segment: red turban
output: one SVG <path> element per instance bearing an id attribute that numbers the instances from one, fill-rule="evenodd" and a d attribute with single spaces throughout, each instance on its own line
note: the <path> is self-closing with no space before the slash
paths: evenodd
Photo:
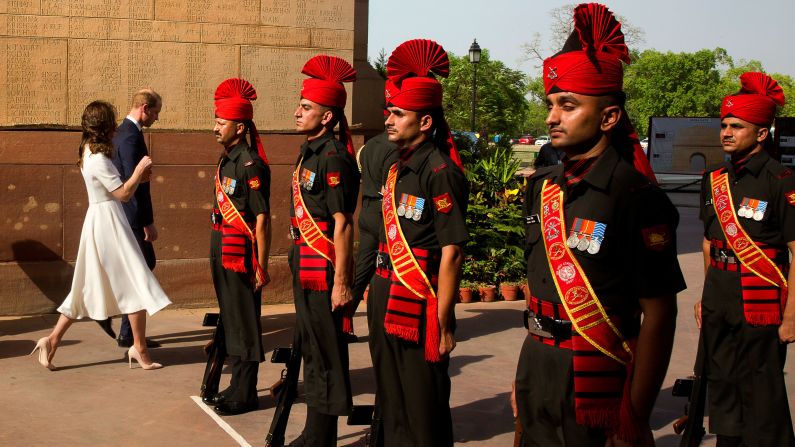
<path id="1" fill-rule="evenodd" d="M 252 142 L 256 142 L 258 155 L 267 166 L 268 162 L 260 138 L 253 120 L 253 104 L 250 102 L 257 99 L 257 94 L 254 88 L 248 81 L 238 78 L 229 78 L 221 83 L 217 88 L 214 96 L 215 104 L 215 114 L 218 118 L 240 122 L 250 121 L 249 129 Z"/>
<path id="2" fill-rule="evenodd" d="M 352 82 L 356 80 L 356 71 L 348 62 L 338 57 L 325 55 L 316 55 L 307 61 L 301 72 L 311 77 L 303 81 L 301 96 L 306 99 L 327 107 L 335 107 L 341 109 L 345 108 L 347 96 L 343 82 Z M 353 147 L 346 116 L 340 116 L 340 139 L 346 146 L 349 153 L 355 157 L 355 151 Z"/>
<path id="3" fill-rule="evenodd" d="M 623 63 L 630 63 L 629 51 L 625 43 L 621 25 L 610 10 L 605 6 L 597 3 L 579 4 L 574 11 L 574 31 L 566 43 L 566 47 L 572 46 L 575 48 L 566 48 L 560 53 L 545 60 L 543 70 L 545 91 L 548 95 L 554 89 L 592 96 L 599 96 L 623 91 Z M 642 149 L 636 132 L 624 109 L 622 124 L 627 131 L 632 161 L 636 169 L 656 184 L 656 178 L 647 158 Z"/>
<path id="4" fill-rule="evenodd" d="M 425 39 L 413 39 L 405 42 L 398 46 L 390 56 L 386 64 L 388 81 L 386 86 L 387 104 L 403 109 L 415 111 L 423 111 L 442 107 L 443 92 L 441 83 L 435 79 L 434 74 L 446 78 L 449 74 L 449 60 L 446 52 L 441 45 L 434 41 Z M 441 132 L 446 132 L 450 157 L 463 172 L 464 168 L 451 134 L 447 122 L 443 119 L 438 128 Z"/>
<path id="5" fill-rule="evenodd" d="M 763 127 L 769 127 L 775 118 L 776 106 L 783 106 L 785 102 L 785 97 L 782 89 L 774 79 L 764 73 L 756 72 L 746 72 L 740 76 L 741 84 L 741 90 L 735 95 L 729 95 L 724 98 L 721 108 L 721 118 L 732 116 Z"/>

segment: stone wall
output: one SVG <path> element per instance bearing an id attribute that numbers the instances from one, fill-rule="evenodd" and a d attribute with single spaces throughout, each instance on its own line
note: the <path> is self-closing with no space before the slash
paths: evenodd
<path id="1" fill-rule="evenodd" d="M 145 85 L 160 92 L 165 102 L 158 122 L 145 134 L 154 162 L 152 197 L 160 239 L 155 243 L 158 265 L 155 272 L 174 303 L 182 307 L 214 304 L 215 300 L 208 268 L 209 211 L 212 197 L 212 179 L 220 148 L 210 133 L 213 118 L 212 95 L 217 84 L 225 78 L 239 76 L 250 80 L 260 96 L 254 103 L 255 117 L 273 172 L 272 198 L 274 233 L 271 270 L 274 285 L 266 290 L 265 301 L 290 301 L 290 275 L 286 263 L 290 171 L 303 137 L 293 133 L 292 113 L 299 98 L 302 65 L 312 54 L 334 54 L 352 62 L 359 72 L 359 81 L 349 88 L 347 115 L 355 130 L 357 147 L 382 124 L 381 114 L 383 83 L 366 62 L 368 0 L 242 0 L 234 3 L 216 0 L 92 0 L 64 2 L 51 0 L 0 0 L 0 121 L 0 201 L 5 209 L 0 218 L 0 315 L 41 313 L 54 310 L 68 292 L 86 205 L 86 191 L 76 166 L 79 116 L 86 103 L 101 98 L 116 104 L 121 119 L 128 111 L 131 95 Z"/>

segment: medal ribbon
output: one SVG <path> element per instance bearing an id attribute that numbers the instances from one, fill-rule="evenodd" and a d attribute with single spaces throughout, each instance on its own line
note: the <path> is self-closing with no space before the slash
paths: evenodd
<path id="1" fill-rule="evenodd" d="M 241 233 L 247 235 L 252 244 L 252 265 L 254 269 L 254 274 L 252 277 L 256 282 L 263 283 L 265 278 L 264 272 L 258 260 L 257 240 L 253 231 L 245 221 L 239 212 L 231 202 L 228 196 L 221 186 L 220 177 L 220 171 L 221 163 L 219 162 L 217 169 L 215 182 L 216 196 L 221 214 L 224 222 L 233 227 Z"/>
<path id="2" fill-rule="evenodd" d="M 403 285 L 417 297 L 425 301 L 425 319 L 426 323 L 425 338 L 425 359 L 432 362 L 440 362 L 439 349 L 440 338 L 437 311 L 437 299 L 436 294 L 428 278 L 422 270 L 409 245 L 402 230 L 395 207 L 396 194 L 395 189 L 398 173 L 397 162 L 390 169 L 386 183 L 382 203 L 382 209 L 387 246 L 394 273 Z M 419 337 L 416 329 L 402 327 L 385 320 L 385 332 L 417 342 Z"/>
<path id="3" fill-rule="evenodd" d="M 720 170 L 711 172 L 710 177 L 713 206 L 716 212 L 722 232 L 732 250 L 745 268 L 768 283 L 781 289 L 782 301 L 786 299 L 788 287 L 787 281 L 777 266 L 748 235 L 740 223 L 735 212 L 730 189 L 728 174 Z M 749 313 L 748 302 L 744 304 L 747 323 L 755 324 L 780 324 L 780 315 L 771 319 L 767 316 Z M 736 231 L 728 230 L 733 225 Z"/>
<path id="4" fill-rule="evenodd" d="M 306 206 L 301 194 L 299 176 L 301 169 L 303 158 L 302 156 L 294 172 L 292 180 L 292 188 L 294 212 L 295 216 L 301 236 L 309 247 L 326 259 L 335 267 L 335 250 L 333 241 L 328 238 L 315 222 Z"/>

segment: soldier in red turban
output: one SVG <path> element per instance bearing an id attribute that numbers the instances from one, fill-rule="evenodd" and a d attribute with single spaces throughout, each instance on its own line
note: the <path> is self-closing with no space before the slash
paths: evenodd
<path id="1" fill-rule="evenodd" d="M 300 101 L 294 114 L 297 130 L 308 138 L 302 145 L 291 183 L 291 236 L 294 242 L 290 250 L 290 265 L 293 275 L 293 288 L 296 311 L 295 345 L 302 347 L 305 399 L 308 407 L 306 424 L 302 434 L 289 445 L 294 446 L 336 446 L 338 416 L 349 414 L 352 406 L 348 351 L 346 334 L 352 333 L 352 313 L 353 219 L 359 191 L 359 175 L 344 110 L 347 95 L 343 83 L 354 82 L 356 73 L 349 63 L 338 57 L 317 55 L 305 63 L 302 72 L 310 77 L 303 82 Z M 339 140 L 334 138 L 334 128 L 339 123 Z"/>
<path id="2" fill-rule="evenodd" d="M 578 5 L 574 11 L 574 30 L 561 52 L 545 60 L 543 72 L 549 114 L 546 120 L 553 147 L 564 152 L 563 164 L 538 169 L 528 181 L 524 204 L 529 290 L 528 334 L 521 352 L 516 376 L 514 409 L 525 431 L 525 446 L 654 445 L 648 419 L 668 365 L 676 320 L 676 294 L 686 287 L 677 259 L 675 235 L 678 212 L 657 185 L 624 109 L 623 64 L 630 62 L 620 24 L 605 6 L 593 3 Z"/>
<path id="3" fill-rule="evenodd" d="M 202 392 L 204 402 L 213 406 L 219 415 L 233 415 L 255 410 L 257 406 L 257 381 L 259 362 L 264 360 L 260 334 L 261 288 L 269 282 L 268 261 L 270 242 L 270 171 L 254 121 L 251 101 L 258 97 L 251 83 L 242 79 L 230 78 L 221 83 L 215 93 L 215 121 L 214 132 L 217 142 L 224 147 L 218 163 L 214 184 L 215 188 L 211 238 L 211 272 L 220 310 L 220 321 L 213 341 L 214 349 L 209 359 Z M 218 383 L 226 354 L 232 366 L 231 386 L 218 393 Z M 245 140 L 248 133 L 250 141 Z"/>
<path id="4" fill-rule="evenodd" d="M 454 327 L 454 307 L 463 256 L 462 247 L 469 237 L 466 226 L 466 212 L 468 204 L 468 185 L 442 110 L 442 87 L 436 76 L 446 77 L 449 72 L 448 55 L 439 44 L 430 40 L 416 39 L 405 42 L 396 48 L 387 62 L 388 83 L 385 91 L 387 110 L 386 126 L 388 140 L 397 146 L 397 160 L 386 167 L 381 213 L 381 234 L 376 260 L 376 271 L 371 283 L 367 302 L 370 330 L 370 347 L 376 376 L 378 409 L 381 427 L 376 445 L 453 446 L 453 435 L 449 399 L 451 387 L 448 371 L 450 352 L 455 348 Z"/>
<path id="5" fill-rule="evenodd" d="M 748 72 L 740 76 L 741 88 L 737 94 L 725 96 L 721 108 L 721 143 L 730 160 L 707 170 L 702 180 L 701 215 L 704 227 L 703 255 L 707 268 L 702 299 L 696 306 L 696 318 L 701 330 L 706 369 L 701 375 L 707 379 L 710 432 L 717 433 L 718 446 L 795 446 L 795 440 L 783 372 L 787 344 L 795 341 L 795 293 L 789 283 L 795 276 L 795 270 L 789 262 L 790 253 L 795 253 L 795 174 L 768 155 L 765 149 L 777 108 L 785 103 L 783 91 L 776 81 L 764 73 Z"/>

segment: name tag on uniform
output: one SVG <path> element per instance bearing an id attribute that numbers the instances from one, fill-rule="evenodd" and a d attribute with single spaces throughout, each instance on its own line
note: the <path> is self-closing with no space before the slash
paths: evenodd
<path id="1" fill-rule="evenodd" d="M 713 203 L 712 198 L 708 198 L 704 204 L 706 206 L 711 206 Z"/>
<path id="2" fill-rule="evenodd" d="M 532 214 L 534 215 L 527 216 L 525 217 L 526 223 L 526 224 L 531 225 L 536 224 L 540 224 L 540 218 L 539 214 Z"/>

